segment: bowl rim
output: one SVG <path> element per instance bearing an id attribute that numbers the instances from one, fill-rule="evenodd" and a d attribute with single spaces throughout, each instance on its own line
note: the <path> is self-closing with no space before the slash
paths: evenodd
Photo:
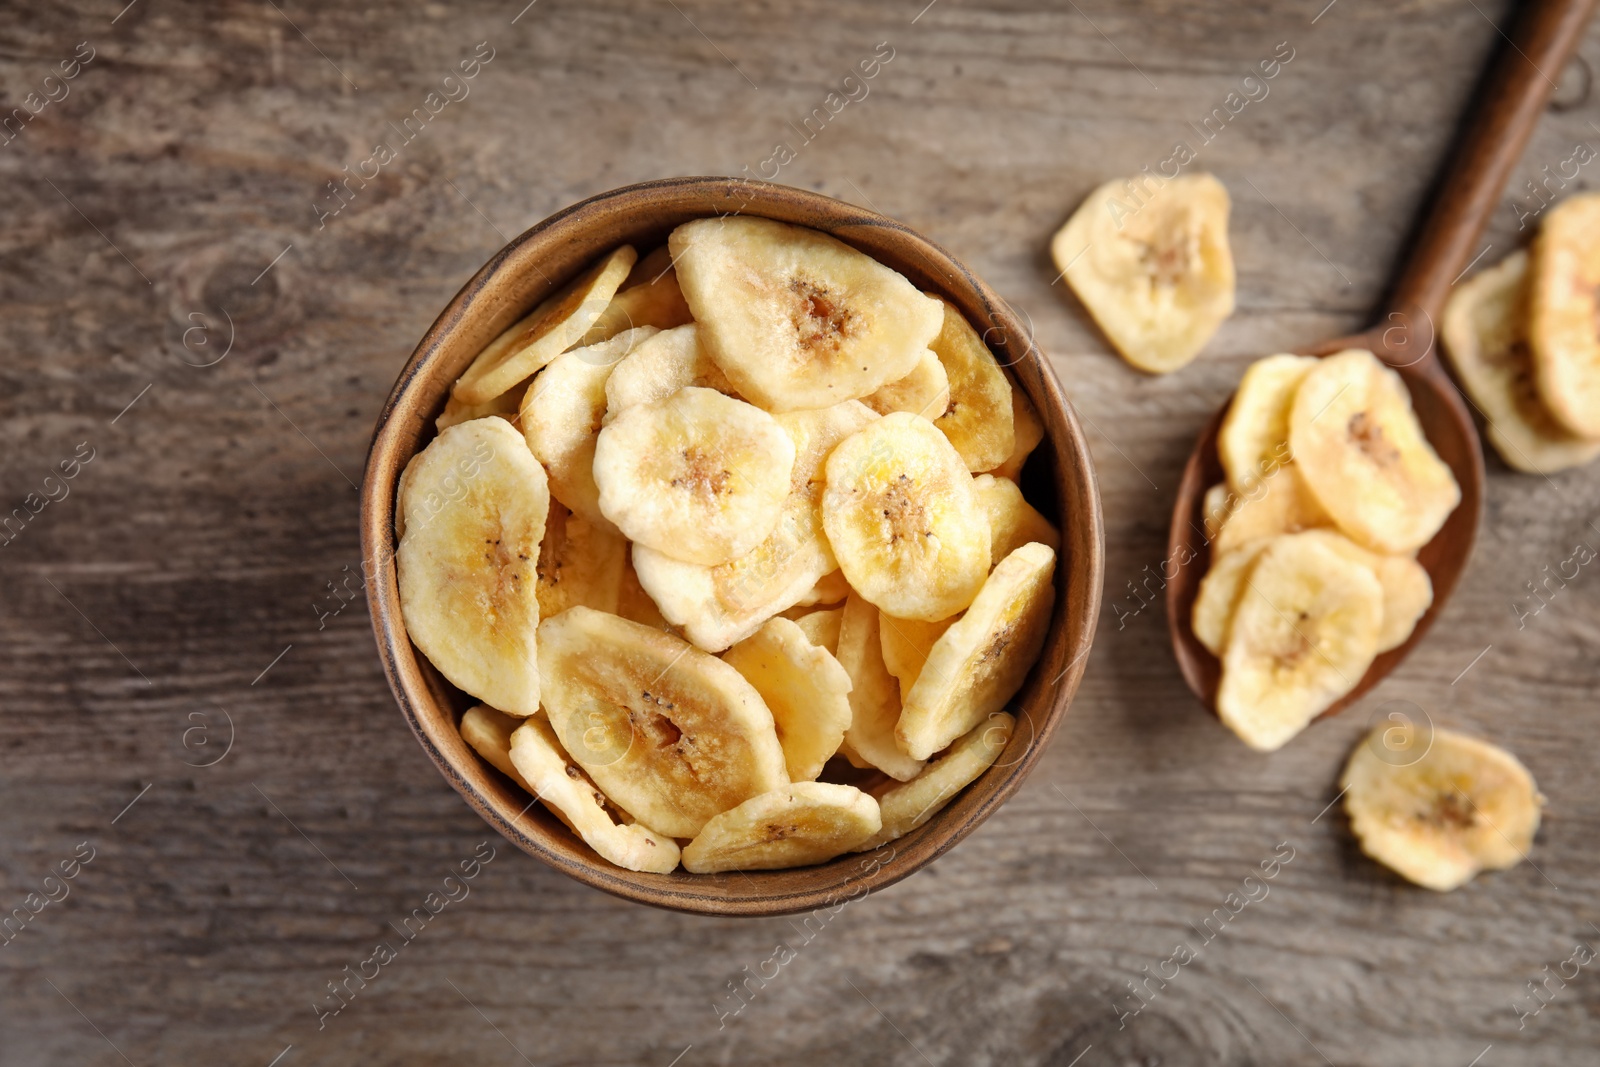
<path id="1" fill-rule="evenodd" d="M 1071 704 L 1086 669 L 1100 610 L 1104 569 L 1104 530 L 1099 487 L 1086 438 L 1052 366 L 1007 303 L 943 248 L 890 217 L 807 190 L 742 178 L 684 177 L 643 182 L 602 192 L 557 212 L 513 238 L 476 271 L 443 309 L 405 362 L 377 418 L 361 487 L 362 567 L 374 635 L 388 684 L 414 736 L 442 775 L 473 809 L 518 848 L 583 883 L 628 900 L 673 910 L 712 915 L 782 915 L 835 906 L 900 881 L 958 844 L 1013 794 L 1033 769 Z M 792 876 L 775 882 L 781 887 L 809 873 L 806 886 L 762 891 L 696 888 L 697 882 L 717 875 L 638 875 L 599 858 L 567 856 L 541 841 L 524 818 L 533 801 L 509 819 L 494 799 L 477 788 L 427 734 L 418 707 L 425 701 L 443 703 L 427 679 L 401 619 L 394 554 L 393 515 L 398 475 L 428 432 L 442 396 L 430 393 L 424 371 L 441 358 L 446 343 L 473 318 L 476 303 L 497 281 L 537 267 L 537 258 L 587 231 L 600 211 L 619 209 L 630 215 L 666 210 L 684 211 L 688 202 L 704 217 L 741 213 L 804 223 L 852 243 L 840 230 L 890 230 L 945 274 L 931 286 L 958 306 L 977 302 L 997 331 L 1014 386 L 1020 383 L 1040 411 L 1057 474 L 1051 487 L 1062 519 L 1063 551 L 1058 557 L 1056 602 L 1040 664 L 1058 639 L 1065 644 L 1075 626 L 1078 636 L 1062 653 L 1071 658 L 1028 713 L 1040 719 L 1018 758 L 992 767 L 923 825 L 894 841 L 886 860 L 861 852 L 811 867 L 750 874 Z M 1070 516 L 1080 544 L 1068 560 L 1066 517 Z M 846 861 L 858 855 L 867 858 L 839 878 Z M 1015 702 L 1039 684 L 1032 672 Z M 671 879 L 671 887 L 645 884 L 650 879 Z M 1011 338 L 1028 339 L 1020 354 Z"/>

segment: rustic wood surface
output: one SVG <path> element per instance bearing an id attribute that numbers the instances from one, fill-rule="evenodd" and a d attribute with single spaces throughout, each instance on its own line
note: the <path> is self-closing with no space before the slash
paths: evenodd
<path id="1" fill-rule="evenodd" d="M 1252 357 L 1358 328 L 1377 304 L 1507 10 L 1482 0 L 1220 3 L 706 2 L 307 5 L 108 0 L 73 6 L 8 4 L 0 26 L 2 111 L 67 90 L 0 146 L 0 504 L 30 514 L 0 550 L 0 907 L 32 916 L 0 949 L 0 1064 L 755 1064 L 1564 1064 L 1589 1061 L 1600 1038 L 1600 983 L 1591 964 L 1535 1001 L 1526 987 L 1600 939 L 1600 799 L 1593 790 L 1600 579 L 1586 566 L 1542 607 L 1526 586 L 1600 538 L 1600 468 L 1545 478 L 1515 475 L 1491 457 L 1487 512 L 1474 564 L 1435 632 L 1378 691 L 1270 758 L 1249 752 L 1196 705 L 1171 661 L 1156 583 L 1170 499 L 1193 437 Z M 632 906 L 573 883 L 504 845 L 446 785 L 405 729 L 380 672 L 360 590 L 355 491 L 375 416 L 400 364 L 446 300 L 509 235 L 587 194 L 658 175 L 760 172 L 778 141 L 799 146 L 778 177 L 898 216 L 955 252 L 1029 317 L 1088 427 L 1102 476 L 1109 555 L 1101 633 L 1073 712 L 1023 791 L 958 849 L 906 882 L 813 920 L 710 920 Z M 1240 309 L 1195 365 L 1165 379 L 1143 377 L 1116 360 L 1048 264 L 1046 238 L 1094 184 L 1163 160 L 1282 41 L 1294 57 L 1199 155 L 1232 191 Z M 1371 717 L 1392 700 L 1505 743 L 1530 766 L 1551 803 L 1530 862 L 1444 897 L 1408 886 L 1360 855 L 1335 800 L 1338 769 Z M 1575 62 L 1496 215 L 1484 264 L 1521 242 L 1517 216 L 1538 206 L 1522 186 L 1600 141 L 1600 98 Z M 368 158 L 482 41 L 494 58 L 336 214 L 326 183 Z M 882 41 L 894 57 L 808 145 L 793 129 Z M 498 851 L 409 943 L 395 929 L 486 841 Z M 1263 862 L 1291 854 L 1268 887 L 1208 944 L 1194 931 Z M 1137 1014 L 1126 983 L 1158 971 L 1180 941 L 1200 950 Z M 382 942 L 399 948 L 377 977 L 316 1009 Z M 1591 162 L 1567 188 L 1600 185 Z M 1600 66 L 1600 28 L 1582 52 Z"/>

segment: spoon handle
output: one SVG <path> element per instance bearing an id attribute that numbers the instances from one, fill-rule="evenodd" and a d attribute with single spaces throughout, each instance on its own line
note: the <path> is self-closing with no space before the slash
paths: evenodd
<path id="1" fill-rule="evenodd" d="M 1451 286 L 1468 263 L 1540 116 L 1556 88 L 1555 83 L 1578 44 L 1597 0 L 1532 0 L 1524 5 L 1480 90 L 1439 185 L 1436 198 L 1390 297 L 1388 321 L 1400 324 L 1383 333 L 1393 361 L 1417 362 L 1415 351 L 1405 354 L 1414 327 L 1425 349 L 1430 347 Z"/>

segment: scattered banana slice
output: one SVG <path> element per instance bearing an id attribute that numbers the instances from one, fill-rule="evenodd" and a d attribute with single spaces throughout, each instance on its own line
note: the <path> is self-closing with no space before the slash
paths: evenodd
<path id="1" fill-rule="evenodd" d="M 574 513 L 558 502 L 551 502 L 537 565 L 537 591 L 541 618 L 550 618 L 577 604 L 611 613 L 618 613 L 628 544 L 609 522 L 598 523 Z"/>
<path id="2" fill-rule="evenodd" d="M 849 698 L 852 710 L 852 720 L 842 745 L 854 759 L 878 769 L 898 780 L 909 780 L 921 771 L 924 761 L 908 756 L 899 746 L 894 733 L 902 711 L 898 682 L 885 665 L 882 646 L 880 612 L 868 600 L 851 593 L 842 610 L 836 657 L 852 680 Z"/>
<path id="3" fill-rule="evenodd" d="M 1243 496 L 1230 496 L 1226 514 L 1214 537 L 1213 552 L 1220 554 L 1227 553 L 1251 541 L 1265 537 L 1330 526 L 1332 519 L 1306 485 L 1297 465 L 1290 463 L 1278 468 L 1259 481 Z"/>
<path id="4" fill-rule="evenodd" d="M 692 322 L 692 316 L 683 298 L 667 247 L 661 246 L 635 264 L 621 288 L 574 347 L 582 347 L 600 343 L 619 333 L 643 326 L 650 326 L 664 331 Z"/>
<path id="5" fill-rule="evenodd" d="M 683 865 L 689 872 L 700 874 L 737 870 L 766 870 L 818 864 L 850 851 L 882 828 L 878 805 L 872 797 L 851 786 L 817 782 L 797 782 L 753 798 L 712 818 L 683 851 Z"/>
<path id="6" fill-rule="evenodd" d="M 540 708 L 540 674 L 536 661 L 536 630 L 539 624 L 536 566 L 549 503 L 545 474 L 520 435 L 505 419 L 491 418 L 468 421 L 444 431 L 411 462 L 399 503 L 407 526 L 396 556 L 402 617 L 411 640 L 452 684 L 483 701 L 512 714 L 531 715 Z"/>
<path id="7" fill-rule="evenodd" d="M 982 338 L 952 304 L 941 299 L 942 326 L 931 347 L 946 373 L 949 394 L 946 406 L 918 413 L 928 418 L 947 436 L 971 471 L 986 471 L 1007 461 L 1018 444 L 1013 409 L 1013 387 Z"/>
<path id="8" fill-rule="evenodd" d="M 616 249 L 499 336 L 485 348 L 452 387 L 452 395 L 467 404 L 488 402 L 527 378 L 581 340 L 612 299 L 637 259 L 635 249 L 626 245 Z"/>
<path id="9" fill-rule="evenodd" d="M 894 618 L 880 612 L 880 636 L 884 664 L 898 681 L 902 702 L 906 701 L 934 645 L 958 618 L 954 616 L 938 622 Z"/>
<path id="10" fill-rule="evenodd" d="M 934 644 L 906 699 L 895 734 L 902 748 L 913 758 L 926 759 L 1002 707 L 1021 687 L 1043 644 L 1056 594 L 1052 582 L 1056 553 L 1044 544 L 1030 543 L 1014 551 L 994 568 L 968 610 Z"/>
<path id="11" fill-rule="evenodd" d="M 980 503 L 988 517 L 991 536 L 990 561 L 997 562 L 1022 545 L 1032 541 L 1044 543 L 1054 550 L 1060 550 L 1060 532 L 1026 501 L 1020 489 L 1013 480 L 988 474 L 974 476 L 974 486 Z"/>
<path id="12" fill-rule="evenodd" d="M 1135 367 L 1153 373 L 1167 373 L 1188 364 L 1234 310 L 1235 272 L 1227 232 L 1231 201 L 1223 184 L 1207 173 L 1171 178 L 1152 192 L 1140 192 L 1132 180 L 1112 180 L 1093 191 L 1051 242 L 1052 257 L 1079 298 L 1124 358 Z"/>
<path id="13" fill-rule="evenodd" d="M 1291 418 L 1290 449 L 1311 493 L 1345 533 L 1365 547 L 1388 554 L 1411 553 L 1431 540 L 1460 501 L 1460 490 L 1451 471 L 1430 446 L 1412 410 L 1411 399 L 1400 377 L 1366 350 L 1352 349 L 1320 360 L 1304 377 L 1296 394 Z"/>
<path id="14" fill-rule="evenodd" d="M 1008 743 L 1014 730 L 1015 720 L 1009 713 L 995 712 L 956 741 L 948 750 L 913 779 L 889 788 L 878 796 L 882 825 L 880 831 L 852 851 L 869 851 L 898 838 L 924 824 L 947 805 L 957 793 L 979 777 L 994 764 Z"/>
<path id="15" fill-rule="evenodd" d="M 731 396 L 735 391 L 720 369 L 704 352 L 698 340 L 698 326 L 691 323 L 660 332 L 637 345 L 617 366 L 606 383 L 606 401 L 605 422 L 609 423 L 624 409 L 666 398 L 679 389 L 691 386 L 710 388 Z"/>
<path id="16" fill-rule="evenodd" d="M 662 631 L 583 607 L 575 607 L 540 625 L 538 657 L 546 713 L 562 745 L 618 806 L 654 830 L 675 837 L 694 837 L 713 815 L 786 783 L 785 762 L 770 712 L 757 691 L 733 667 Z"/>
<path id="17" fill-rule="evenodd" d="M 1341 555 L 1313 536 L 1302 534 L 1277 537 L 1262 551 L 1248 575 L 1228 630 L 1217 707 L 1221 720 L 1254 749 L 1275 751 L 1359 683 L 1375 657 L 1382 624 L 1383 591 L 1371 568 Z"/>
<path id="18" fill-rule="evenodd" d="M 1290 416 L 1296 391 L 1304 376 L 1317 362 L 1315 357 L 1281 354 L 1257 360 L 1245 371 L 1219 431 L 1216 446 L 1230 486 L 1236 493 L 1245 493 L 1290 460 L 1289 438 Z"/>
<path id="19" fill-rule="evenodd" d="M 1217 556 L 1201 581 L 1192 611 L 1191 624 L 1194 634 L 1209 651 L 1220 658 L 1226 646 L 1229 626 L 1246 585 L 1246 580 L 1260 553 L 1274 538 L 1265 537 L 1250 541 Z"/>
<path id="20" fill-rule="evenodd" d="M 828 540 L 849 584 L 879 607 L 897 617 L 935 620 L 947 617 L 969 605 L 989 571 L 989 529 L 967 468 L 948 440 L 926 420 L 904 411 L 883 417 L 840 443 L 828 457 L 821 515 Z"/>
<path id="21" fill-rule="evenodd" d="M 1439 334 L 1457 377 L 1486 419 L 1488 438 L 1507 464 L 1520 471 L 1547 474 L 1585 464 L 1600 456 L 1600 443 L 1576 437 L 1550 414 L 1539 394 L 1525 330 L 1527 254 L 1519 250 L 1494 267 L 1479 273 L 1452 291 Z"/>
<path id="22" fill-rule="evenodd" d="M 1571 197 L 1549 211 L 1533 244 L 1527 330 L 1539 393 L 1554 420 L 1578 437 L 1600 440 L 1600 307 L 1600 196 L 1590 194 Z"/>
<path id="23" fill-rule="evenodd" d="M 947 373 L 938 356 L 930 349 L 923 354 L 911 372 L 904 377 L 886 384 L 862 399 L 863 403 L 879 414 L 888 414 L 897 411 L 906 411 L 932 420 L 938 418 L 949 407 L 951 392 Z"/>
<path id="24" fill-rule="evenodd" d="M 667 874 L 677 868 L 681 852 L 676 842 L 640 823 L 625 823 L 613 815 L 613 806 L 586 773 L 567 757 L 549 723 L 537 716 L 525 720 L 510 736 L 509 758 L 534 795 L 604 859 L 628 870 Z"/>
<path id="25" fill-rule="evenodd" d="M 777 617 L 768 620 L 756 633 L 728 649 L 721 659 L 735 668 L 755 688 L 771 711 L 791 782 L 815 781 L 827 760 L 835 754 L 851 721 L 850 678 L 831 653 L 815 644 L 795 622 Z"/>
<path id="26" fill-rule="evenodd" d="M 1525 859 L 1540 824 L 1543 801 L 1527 768 L 1506 750 L 1475 738 L 1445 729 L 1421 730 L 1380 725 L 1351 755 L 1341 780 L 1346 810 L 1364 853 L 1416 884 L 1441 892 L 1457 889 L 1483 870 L 1508 869 Z"/>
<path id="27" fill-rule="evenodd" d="M 610 524 L 602 511 L 593 469 L 597 440 L 606 406 L 606 382 L 615 369 L 635 347 L 657 332 L 649 326 L 618 335 L 597 345 L 572 350 L 556 358 L 534 379 L 521 404 L 521 426 L 529 448 L 545 468 L 553 497 L 594 524 Z"/>
<path id="28" fill-rule="evenodd" d="M 505 392 L 490 400 L 479 404 L 467 404 L 453 396 L 448 397 L 444 409 L 435 422 L 436 432 L 460 423 L 483 417 L 500 416 L 510 421 L 517 420 L 521 402 L 531 381 L 531 378 L 518 383 Z"/>
<path id="29" fill-rule="evenodd" d="M 843 610 L 842 608 L 810 610 L 793 620 L 812 644 L 826 650 L 831 654 L 837 653 Z"/>
<path id="30" fill-rule="evenodd" d="M 796 448 L 771 414 L 710 389 L 689 386 L 659 401 L 627 408 L 599 432 L 592 465 L 601 512 L 637 544 L 676 559 L 711 567 L 734 560 L 756 548 L 779 525 L 790 486 Z"/>
<path id="31" fill-rule="evenodd" d="M 1009 383 L 1011 390 L 1014 437 L 1014 448 L 1006 460 L 989 473 L 1020 483 L 1022 470 L 1028 458 L 1043 439 L 1045 431 L 1034 407 L 1021 388 L 1013 383 Z"/>
<path id="32" fill-rule="evenodd" d="M 463 740 L 486 761 L 531 795 L 537 795 L 536 789 L 530 785 L 513 763 L 510 756 L 511 737 L 516 728 L 527 720 L 506 715 L 481 703 L 468 710 L 463 716 L 459 726 L 459 732 Z"/>
<path id="33" fill-rule="evenodd" d="M 938 302 L 921 294 L 902 275 L 826 234 L 766 219 L 736 216 L 692 220 L 674 230 L 669 240 L 685 299 L 701 329 L 702 344 L 742 394 L 772 412 L 819 407 L 867 395 L 911 372 L 941 327 Z"/>

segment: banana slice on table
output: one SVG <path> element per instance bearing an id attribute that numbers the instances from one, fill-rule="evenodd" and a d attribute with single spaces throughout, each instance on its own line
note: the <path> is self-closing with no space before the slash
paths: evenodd
<path id="1" fill-rule="evenodd" d="M 466 404 L 479 404 L 493 399 L 546 366 L 560 354 L 579 343 L 610 302 L 637 259 L 634 248 L 624 245 L 609 254 L 489 344 L 454 384 L 451 394 Z"/>
<path id="2" fill-rule="evenodd" d="M 1192 174 L 1165 181 L 1152 191 L 1139 190 L 1133 180 L 1112 180 L 1093 191 L 1051 242 L 1055 264 L 1114 346 L 1132 366 L 1153 373 L 1167 373 L 1188 364 L 1234 310 L 1235 271 L 1227 234 L 1231 200 L 1222 184 L 1210 174 Z"/>
<path id="3" fill-rule="evenodd" d="M 525 720 L 510 736 L 509 758 L 535 796 L 604 859 L 628 870 L 667 874 L 677 868 L 681 850 L 676 842 L 638 822 L 625 822 L 587 774 L 567 756 L 550 724 L 540 715 Z"/>
<path id="4" fill-rule="evenodd" d="M 913 758 L 926 759 L 1003 707 L 1020 688 L 1043 647 L 1055 598 L 1053 579 L 1056 553 L 1044 544 L 1030 543 L 1014 551 L 997 565 L 964 615 L 935 642 L 905 701 L 895 735 L 902 748 Z"/>
<path id="5" fill-rule="evenodd" d="M 997 562 L 1022 545 L 1032 541 L 1044 543 L 1054 550 L 1060 550 L 1060 531 L 1026 501 L 1019 487 L 1012 479 L 986 474 L 974 476 L 974 486 L 980 503 L 988 517 L 991 536 L 991 562 Z"/>
<path id="6" fill-rule="evenodd" d="M 683 851 L 684 869 L 699 874 L 738 870 L 780 869 L 821 863 L 852 850 L 882 827 L 876 800 L 852 786 L 808 781 L 789 784 L 747 801 L 712 818 Z"/>
<path id="7" fill-rule="evenodd" d="M 1314 357 L 1280 354 L 1257 360 L 1245 371 L 1219 431 L 1217 447 L 1230 487 L 1242 494 L 1290 460 L 1289 425 L 1294 398 L 1300 382 L 1317 361 Z"/>
<path id="8" fill-rule="evenodd" d="M 546 713 L 562 745 L 616 805 L 657 832 L 676 837 L 694 837 L 711 817 L 787 782 L 784 757 L 770 712 L 757 691 L 733 667 L 662 631 L 583 607 L 575 607 L 540 625 L 538 657 Z"/>
<path id="9" fill-rule="evenodd" d="M 1409 394 L 1399 375 L 1366 350 L 1354 349 L 1321 359 L 1305 376 L 1296 394 L 1291 419 L 1290 443 L 1295 463 L 1312 494 L 1343 532 L 1365 547 L 1388 554 L 1410 553 L 1430 542 L 1460 501 L 1461 493 L 1452 472 L 1429 444 L 1413 411 Z"/>
<path id="10" fill-rule="evenodd" d="M 1590 193 L 1569 198 L 1549 211 L 1533 244 L 1527 328 L 1538 390 L 1546 408 L 1558 423 L 1578 437 L 1600 440 L 1600 314 L 1600 196 Z"/>
<path id="11" fill-rule="evenodd" d="M 878 414 L 888 414 L 897 411 L 906 411 L 932 420 L 940 417 L 950 405 L 951 391 L 947 373 L 938 356 L 930 349 L 923 354 L 910 373 L 898 380 L 887 383 L 861 400 Z"/>
<path id="12" fill-rule="evenodd" d="M 620 289 L 574 347 L 597 344 L 625 331 L 643 326 L 650 326 L 664 331 L 692 322 L 692 316 L 683 298 L 667 247 L 661 246 L 637 262 Z"/>
<path id="13" fill-rule="evenodd" d="M 448 397 L 444 409 L 435 422 L 436 431 L 443 431 L 451 426 L 478 418 L 500 416 L 517 425 L 520 421 L 518 415 L 522 399 L 532 378 L 523 380 L 498 396 L 480 404 L 468 404 L 453 396 Z"/>
<path id="14" fill-rule="evenodd" d="M 989 570 L 989 528 L 968 470 L 950 442 L 926 420 L 904 411 L 883 417 L 842 442 L 828 455 L 821 515 L 828 540 L 850 586 L 896 618 L 944 619 L 970 604 Z"/>
<path id="15" fill-rule="evenodd" d="M 843 607 L 838 608 L 810 610 L 800 615 L 793 620 L 812 644 L 826 650 L 831 654 L 837 654 L 843 611 Z"/>
<path id="16" fill-rule="evenodd" d="M 942 326 L 931 346 L 946 375 L 949 393 L 947 405 L 928 411 L 917 411 L 930 419 L 947 436 L 971 471 L 986 471 L 1007 461 L 1017 445 L 1013 411 L 1013 387 L 982 338 L 952 304 L 938 297 L 942 308 Z"/>
<path id="17" fill-rule="evenodd" d="M 1254 749 L 1275 751 L 1360 682 L 1377 653 L 1383 610 L 1383 591 L 1371 568 L 1343 556 L 1311 535 L 1278 536 L 1264 549 L 1249 572 L 1228 630 L 1216 708 L 1222 721 Z"/>
<path id="18" fill-rule="evenodd" d="M 1217 556 L 1201 580 L 1192 610 L 1191 627 L 1194 634 L 1209 651 L 1220 658 L 1226 646 L 1228 630 L 1250 572 L 1261 552 L 1274 539 L 1268 536 L 1250 541 Z"/>
<path id="19" fill-rule="evenodd" d="M 459 725 L 459 732 L 463 740 L 482 758 L 531 795 L 537 795 L 537 791 L 516 768 L 510 757 L 511 735 L 526 719 L 509 716 L 485 705 L 478 705 L 466 711 Z"/>
<path id="20" fill-rule="evenodd" d="M 1226 514 L 1214 537 L 1213 552 L 1220 554 L 1229 552 L 1249 542 L 1260 538 L 1330 526 L 1333 520 L 1308 488 L 1297 464 L 1289 463 L 1276 469 L 1253 485 L 1243 496 L 1230 496 Z"/>
<path id="21" fill-rule="evenodd" d="M 795 452 L 793 441 L 769 413 L 708 388 L 688 387 L 660 400 L 626 409 L 599 431 L 592 465 L 602 513 L 636 543 L 675 559 L 711 567 L 732 561 L 758 547 L 779 524 L 790 488 Z"/>
<path id="22" fill-rule="evenodd" d="M 902 702 L 906 701 L 933 647 L 959 616 L 953 616 L 938 622 L 927 622 L 910 619 L 899 619 L 880 612 L 880 636 L 884 664 L 898 681 Z"/>
<path id="23" fill-rule="evenodd" d="M 1600 442 L 1578 438 L 1552 416 L 1539 393 L 1527 337 L 1527 253 L 1519 251 L 1456 287 L 1446 307 L 1439 335 L 1458 379 L 1486 420 L 1486 435 L 1507 464 L 1520 471 L 1547 474 L 1585 464 L 1600 456 Z"/>
<path id="24" fill-rule="evenodd" d="M 597 524 L 610 524 L 599 505 L 599 495 L 593 471 L 596 446 L 606 407 L 606 382 L 631 349 L 656 333 L 653 327 L 638 328 L 596 345 L 572 350 L 556 358 L 534 380 L 524 396 L 521 407 L 521 427 L 529 448 L 547 471 L 551 495 L 579 515 Z"/>
<path id="25" fill-rule="evenodd" d="M 537 565 L 537 591 L 541 618 L 550 618 L 573 606 L 579 605 L 618 614 L 627 554 L 627 542 L 608 522 L 598 523 L 574 513 L 558 502 L 551 503 Z"/>
<path id="26" fill-rule="evenodd" d="M 772 412 L 822 407 L 867 395 L 911 373 L 941 327 L 938 302 L 920 293 L 899 273 L 839 241 L 817 231 L 762 218 L 735 216 L 692 220 L 674 230 L 669 240 L 685 299 L 701 329 L 702 344 L 742 395 Z"/>
<path id="27" fill-rule="evenodd" d="M 1544 800 L 1527 768 L 1507 751 L 1479 739 L 1441 728 L 1429 731 L 1380 725 L 1352 754 L 1342 775 L 1345 808 L 1364 853 L 1417 884 L 1443 893 L 1463 885 L 1481 871 L 1511 868 L 1527 857 L 1538 829 Z"/>
<path id="28" fill-rule="evenodd" d="M 549 503 L 545 472 L 529 451 L 521 435 L 504 420 L 487 417 L 447 428 L 413 460 L 404 478 L 399 506 L 406 519 L 396 559 L 403 621 L 412 641 L 452 684 L 487 703 L 511 714 L 532 715 L 540 706 L 540 676 L 536 660 L 536 631 L 540 621 L 536 569 Z"/>
<path id="29" fill-rule="evenodd" d="M 710 388 L 730 396 L 735 391 L 720 369 L 704 352 L 699 342 L 697 324 L 690 323 L 657 333 L 638 345 L 617 366 L 606 383 L 606 408 L 604 420 L 607 424 L 626 408 L 663 399 L 680 389 L 691 386 Z"/>
<path id="30" fill-rule="evenodd" d="M 989 472 L 998 477 L 1005 477 L 1014 482 L 1020 482 L 1022 470 L 1028 458 L 1042 441 L 1045 431 L 1033 405 L 1021 388 L 1014 383 L 1008 382 L 1011 391 L 1014 440 L 1013 450 L 1005 461 Z"/>
<path id="31" fill-rule="evenodd" d="M 879 832 L 853 850 L 868 851 L 899 838 L 927 822 L 954 798 L 957 793 L 979 777 L 995 763 L 1011 738 L 1015 725 L 1014 716 L 1004 712 L 995 712 L 952 744 L 948 750 L 913 779 L 890 787 L 878 796 L 882 826 Z"/>
<path id="32" fill-rule="evenodd" d="M 924 761 L 909 756 L 897 743 L 895 732 L 902 710 L 899 683 L 885 665 L 881 635 L 881 612 L 861 596 L 851 593 L 842 609 L 836 657 L 853 681 L 849 697 L 853 718 L 842 745 L 852 763 L 873 766 L 899 781 L 909 780 L 921 771 Z"/>
<path id="33" fill-rule="evenodd" d="M 827 760 L 835 754 L 851 721 L 850 677 L 830 652 L 812 642 L 797 623 L 777 617 L 768 620 L 756 633 L 728 649 L 721 658 L 736 669 L 761 695 L 772 715 L 791 782 L 816 780 Z"/>

